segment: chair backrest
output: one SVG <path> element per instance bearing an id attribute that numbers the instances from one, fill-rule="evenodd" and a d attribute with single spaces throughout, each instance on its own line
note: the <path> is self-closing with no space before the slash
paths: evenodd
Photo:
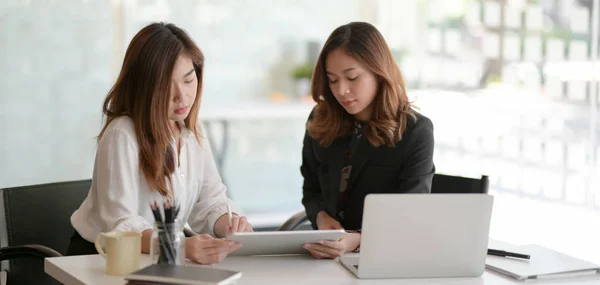
<path id="1" fill-rule="evenodd" d="M 303 229 L 310 230 L 312 229 L 312 226 L 308 222 L 308 218 L 306 215 L 305 211 L 300 211 L 291 217 L 282 224 L 277 230 L 280 231 L 301 230 Z"/>
<path id="2" fill-rule="evenodd" d="M 30 244 L 38 244 L 47 246 L 64 255 L 74 230 L 70 222 L 70 216 L 81 204 L 86 197 L 91 185 L 91 180 L 76 181 L 37 185 L 0 189 L 0 247 Z M 10 260 L 7 282 L 11 284 L 58 284 L 43 272 L 43 261 L 32 259 Z"/>
<path id="3" fill-rule="evenodd" d="M 488 176 L 483 175 L 480 179 L 440 174 L 435 174 L 433 178 L 432 185 L 431 193 L 435 194 L 438 193 L 487 193 L 489 186 L 489 181 Z"/>
<path id="4" fill-rule="evenodd" d="M 431 193 L 487 193 L 489 186 L 489 181 L 488 176 L 483 175 L 480 179 L 440 174 L 435 174 L 433 178 Z M 288 219 L 278 230 L 282 231 L 297 230 L 302 227 L 305 229 L 311 229 L 310 225 L 306 225 L 308 219 L 303 210 Z"/>

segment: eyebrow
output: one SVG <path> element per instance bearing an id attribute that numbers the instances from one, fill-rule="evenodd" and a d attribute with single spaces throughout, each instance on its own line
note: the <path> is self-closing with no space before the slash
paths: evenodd
<path id="1" fill-rule="evenodd" d="M 183 77 L 186 77 L 192 74 L 195 70 L 193 67 L 189 72 L 184 75 Z"/>
<path id="2" fill-rule="evenodd" d="M 357 69 L 355 68 L 348 68 L 344 70 L 341 72 L 344 73 Z M 325 72 L 330 75 L 335 75 L 334 73 L 327 71 Z"/>

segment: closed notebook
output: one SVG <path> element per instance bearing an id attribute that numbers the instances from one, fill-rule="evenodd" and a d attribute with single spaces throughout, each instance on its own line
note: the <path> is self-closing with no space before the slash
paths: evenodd
<path id="1" fill-rule="evenodd" d="M 163 284 L 175 284 L 198 285 L 222 285 L 234 283 L 241 278 L 241 272 L 220 269 L 195 266 L 184 266 L 161 264 L 153 264 L 135 272 L 134 272 L 124 278 L 131 281 L 142 281 L 155 282 Z"/>
<path id="2" fill-rule="evenodd" d="M 499 273 L 519 280 L 543 277 L 558 277 L 564 275 L 591 273 L 600 273 L 600 265 L 595 264 L 569 256 L 565 254 L 537 245 L 526 245 L 522 246 L 513 246 L 500 248 L 503 250 L 531 255 L 529 260 L 488 255 L 486 258 L 486 268 Z"/>

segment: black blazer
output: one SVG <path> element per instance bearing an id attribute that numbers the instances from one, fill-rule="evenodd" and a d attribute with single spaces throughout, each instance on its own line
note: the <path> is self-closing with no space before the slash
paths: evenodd
<path id="1" fill-rule="evenodd" d="M 343 166 L 343 156 L 348 147 L 349 137 L 339 137 L 329 146 L 325 148 L 319 146 L 317 141 L 306 133 L 304 138 L 303 147 L 301 172 L 304 178 L 302 202 L 305 208 L 306 213 L 314 228 L 316 228 L 316 216 L 321 211 L 325 211 L 332 217 L 338 220 L 346 230 L 357 230 L 362 228 L 362 219 L 365 196 L 370 193 L 430 193 L 432 180 L 435 170 L 433 162 L 434 139 L 432 122 L 425 116 L 415 112 L 417 120 L 408 119 L 407 128 L 401 141 L 392 148 L 385 146 L 375 148 L 366 139 L 362 139 L 356 150 L 352 165 L 352 169 L 344 199 L 340 201 L 340 192 L 341 170 Z M 343 210 L 343 219 L 338 215 Z"/>

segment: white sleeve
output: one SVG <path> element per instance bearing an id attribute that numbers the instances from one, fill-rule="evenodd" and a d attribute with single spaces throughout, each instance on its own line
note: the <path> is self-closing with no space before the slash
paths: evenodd
<path id="1" fill-rule="evenodd" d="M 214 226 L 218 218 L 227 212 L 227 204 L 229 203 L 232 213 L 242 216 L 243 214 L 240 208 L 231 200 L 226 195 L 226 186 L 223 184 L 215 163 L 210 145 L 206 139 L 201 139 L 201 147 L 204 153 L 203 157 L 204 161 L 204 168 L 203 177 L 199 191 L 198 199 L 192 209 L 188 223 L 195 232 L 209 234 L 216 236 L 214 230 Z"/>
<path id="2" fill-rule="evenodd" d="M 111 231 L 115 230 L 141 232 L 147 229 L 152 229 L 152 224 L 143 217 L 139 215 L 140 173 L 138 155 L 138 148 L 134 138 L 121 129 L 115 129 L 103 134 L 98 146 L 96 167 L 97 201 L 96 206 L 99 212 L 102 231 Z"/>

